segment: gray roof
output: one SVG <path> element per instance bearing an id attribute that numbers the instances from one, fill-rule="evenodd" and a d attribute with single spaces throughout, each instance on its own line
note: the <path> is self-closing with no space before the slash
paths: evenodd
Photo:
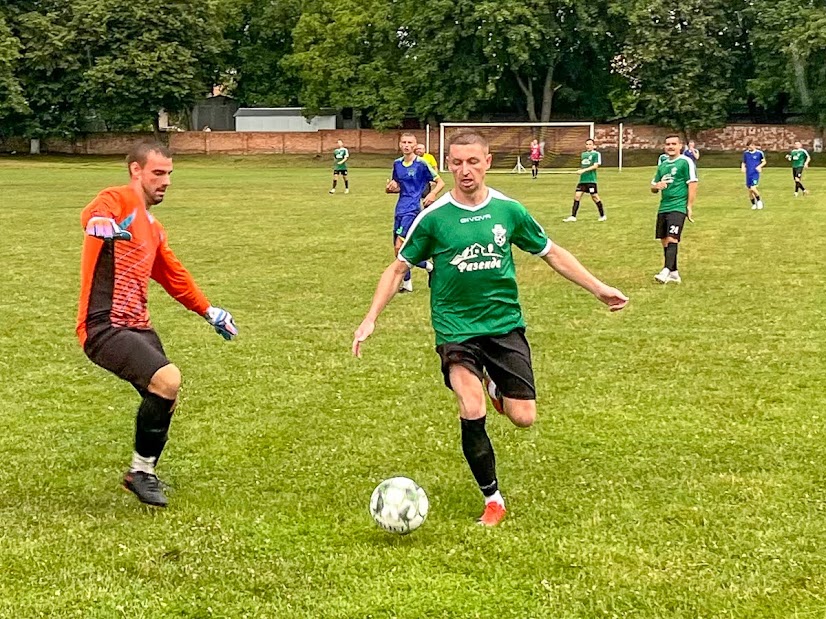
<path id="1" fill-rule="evenodd" d="M 239 108 L 234 115 L 236 117 L 298 117 L 303 116 L 303 108 L 295 107 L 290 108 Z M 333 108 L 322 108 L 318 115 L 323 116 L 336 116 L 337 110 Z"/>

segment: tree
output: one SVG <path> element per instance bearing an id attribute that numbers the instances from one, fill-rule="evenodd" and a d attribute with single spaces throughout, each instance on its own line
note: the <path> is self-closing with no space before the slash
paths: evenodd
<path id="1" fill-rule="evenodd" d="M 613 60 L 612 69 L 627 80 L 629 91 L 614 92 L 614 104 L 622 114 L 641 113 L 647 120 L 669 126 L 688 134 L 725 123 L 730 102 L 733 59 L 727 46 L 734 25 L 729 20 L 731 3 L 726 0 L 686 0 L 677 4 L 664 4 L 650 0 L 637 0 L 627 6 L 628 34 L 621 52 Z"/>
<path id="2" fill-rule="evenodd" d="M 111 128 L 126 129 L 150 123 L 158 132 L 158 114 L 161 109 L 174 113 L 186 112 L 198 99 L 210 93 L 219 73 L 219 57 L 222 47 L 221 29 L 215 17 L 215 8 L 212 2 L 200 0 L 178 0 L 173 3 L 162 0 L 75 0 L 75 20 L 73 24 L 84 59 L 82 74 L 84 85 L 83 92 L 98 116 Z"/>
<path id="3" fill-rule="evenodd" d="M 16 66 L 19 56 L 20 42 L 13 34 L 5 19 L 4 15 L 0 12 L 0 128 L 4 125 L 8 119 L 25 115 L 29 110 L 20 82 L 15 73 Z"/>
<path id="4" fill-rule="evenodd" d="M 301 81 L 300 102 L 311 114 L 326 106 L 342 108 L 351 107 L 366 114 L 377 128 L 399 126 L 411 104 L 411 94 L 407 86 L 410 73 L 410 59 L 405 59 L 400 44 L 403 33 L 396 15 L 397 5 L 380 0 L 316 0 L 306 3 L 294 31 L 294 53 L 281 64 L 289 70 L 293 70 Z"/>
<path id="5" fill-rule="evenodd" d="M 770 106 L 786 95 L 790 96 L 792 105 L 803 112 L 804 117 L 822 129 L 826 127 L 826 12 L 811 0 L 779 0 L 771 2 L 756 0 L 750 12 L 754 23 L 749 36 L 755 60 L 756 75 L 749 83 L 749 90 L 763 106 Z"/>
<path id="6" fill-rule="evenodd" d="M 8 25 L 13 35 L 19 42 L 19 58 L 16 63 L 15 75 L 28 109 L 22 114 L 16 113 L 9 120 L 10 127 L 16 134 L 37 137 L 52 135 L 71 135 L 79 130 L 85 114 L 84 98 L 80 94 L 82 79 L 80 71 L 80 53 L 76 45 L 76 34 L 72 26 L 72 8 L 66 0 L 8 0 L 5 6 Z"/>
<path id="7" fill-rule="evenodd" d="M 224 36 L 229 45 L 224 63 L 225 81 L 230 83 L 232 93 L 243 105 L 256 106 L 298 106 L 300 83 L 294 72 L 282 61 L 291 54 L 293 47 L 293 32 L 301 14 L 300 0 L 276 0 L 268 3 L 257 0 L 237 0 L 221 5 L 219 18 L 225 25 Z"/>

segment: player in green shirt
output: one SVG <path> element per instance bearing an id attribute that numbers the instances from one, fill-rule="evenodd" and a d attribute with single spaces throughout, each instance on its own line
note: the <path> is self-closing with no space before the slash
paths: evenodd
<path id="1" fill-rule="evenodd" d="M 698 183 L 694 161 L 682 154 L 682 141 L 679 136 L 671 135 L 665 139 L 666 159 L 661 159 L 651 185 L 651 192 L 661 194 L 656 226 L 656 238 L 661 241 L 664 254 L 664 267 L 655 277 L 656 281 L 664 284 L 669 282 L 682 283 L 677 267 L 677 254 L 682 231 L 686 218 L 693 223 L 693 208 Z"/>
<path id="2" fill-rule="evenodd" d="M 794 148 L 790 154 L 786 155 L 786 159 L 790 161 L 792 166 L 793 178 L 795 183 L 794 196 L 798 197 L 800 191 L 802 191 L 803 195 L 807 197 L 808 193 L 802 183 L 802 175 L 805 168 L 808 168 L 811 158 L 808 152 L 803 148 L 801 141 L 794 141 Z"/>
<path id="3" fill-rule="evenodd" d="M 629 300 L 622 292 L 599 281 L 568 252 L 551 241 L 523 205 L 486 186 L 485 176 L 493 161 L 486 140 L 477 133 L 465 132 L 452 137 L 447 164 L 454 178 L 454 188 L 416 216 L 397 259 L 387 267 L 381 277 L 369 311 L 354 335 L 352 353 L 361 356 L 363 342 L 373 333 L 379 315 L 398 290 L 400 282 L 412 265 L 431 257 L 434 263 L 431 293 L 431 316 L 445 384 L 457 394 L 463 453 L 485 499 L 485 509 L 479 523 L 494 527 L 506 514 L 496 475 L 494 451 L 485 428 L 485 389 L 496 408 L 520 428 L 532 425 L 536 418 L 535 387 L 529 347 L 525 335 L 525 323 L 518 296 L 512 245 L 538 256 L 559 274 L 589 291 L 613 311 L 622 309 Z"/>
<path id="4" fill-rule="evenodd" d="M 597 170 L 601 164 L 601 155 L 595 148 L 595 142 L 591 139 L 587 139 L 585 145 L 587 150 L 581 154 L 580 164 L 580 168 L 577 173 L 580 175 L 579 182 L 576 187 L 575 192 L 571 215 L 563 220 L 565 222 L 576 222 L 582 194 L 587 192 L 591 197 L 592 201 L 596 204 L 599 214 L 599 221 L 606 221 L 607 219 L 604 210 L 603 204 L 599 196 L 597 186 Z"/>
<path id="5" fill-rule="evenodd" d="M 344 147 L 343 141 L 340 138 L 337 142 L 337 147 L 334 151 L 333 154 L 335 162 L 333 170 L 333 182 L 332 187 L 329 193 L 333 195 L 336 191 L 337 180 L 339 175 L 343 178 L 345 186 L 345 194 L 349 194 L 349 186 L 347 162 L 349 158 L 349 153 L 348 149 Z"/>

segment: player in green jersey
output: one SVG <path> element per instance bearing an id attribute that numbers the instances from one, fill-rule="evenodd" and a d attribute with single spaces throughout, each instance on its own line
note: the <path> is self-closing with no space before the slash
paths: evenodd
<path id="1" fill-rule="evenodd" d="M 603 205 L 598 193 L 597 184 L 597 170 L 601 164 L 601 155 L 595 148 L 595 142 L 591 139 L 587 139 L 585 145 L 586 151 L 581 154 L 580 164 L 580 168 L 577 172 L 580 176 L 575 192 L 571 215 L 563 220 L 565 222 L 576 222 L 582 194 L 587 192 L 591 197 L 592 201 L 596 204 L 599 214 L 599 221 L 606 221 L 607 218 L 605 214 Z"/>
<path id="2" fill-rule="evenodd" d="M 449 146 L 448 166 L 454 178 L 454 188 L 418 214 L 396 259 L 382 274 L 367 315 L 355 332 L 351 352 L 360 357 L 364 341 L 373 333 L 379 315 L 397 291 L 404 276 L 413 265 L 432 256 L 434 267 L 431 292 L 431 319 L 446 386 L 453 390 L 458 402 L 463 453 L 486 502 L 480 524 L 493 527 L 505 517 L 505 506 L 497 481 L 494 451 L 485 428 L 486 411 L 485 394 L 486 389 L 496 409 L 520 427 L 532 426 L 536 417 L 536 395 L 529 346 L 525 336 L 525 323 L 518 296 L 512 245 L 538 256 L 562 276 L 584 288 L 614 311 L 622 309 L 629 300 L 622 292 L 599 281 L 567 251 L 552 242 L 523 205 L 486 186 L 485 176 L 493 161 L 486 140 L 476 133 L 467 132 L 454 135 Z"/>
<path id="3" fill-rule="evenodd" d="M 347 162 L 349 159 L 349 150 L 344 147 L 343 141 L 340 138 L 337 142 L 337 147 L 333 153 L 335 164 L 334 162 L 332 187 L 329 193 L 333 195 L 336 191 L 337 180 L 340 175 L 343 178 L 345 186 L 345 194 L 349 194 L 349 186 Z"/>
<path id="4" fill-rule="evenodd" d="M 656 226 L 656 238 L 661 241 L 664 254 L 664 267 L 655 277 L 656 281 L 664 284 L 669 282 L 682 283 L 677 267 L 677 254 L 682 231 L 686 218 L 693 223 L 693 206 L 696 198 L 697 182 L 696 168 L 693 160 L 682 154 L 682 141 L 679 136 L 669 135 L 665 141 L 666 158 L 660 162 L 651 184 L 652 193 L 660 193 L 661 197 Z"/>
<path id="5" fill-rule="evenodd" d="M 808 193 L 802 183 L 802 175 L 805 168 L 808 168 L 811 158 L 808 152 L 802 146 L 801 141 L 794 141 L 794 148 L 790 153 L 786 155 L 786 159 L 791 162 L 794 182 L 795 182 L 794 195 L 797 198 L 801 190 L 803 195 L 807 197 Z"/>

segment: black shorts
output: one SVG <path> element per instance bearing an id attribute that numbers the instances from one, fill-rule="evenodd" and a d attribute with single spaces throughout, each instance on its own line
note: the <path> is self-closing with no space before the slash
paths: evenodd
<path id="1" fill-rule="evenodd" d="M 468 369 L 482 381 L 485 369 L 504 397 L 521 400 L 535 400 L 536 394 L 531 359 L 530 348 L 526 338 L 524 328 L 518 328 L 506 334 L 495 336 L 481 336 L 459 343 L 448 343 L 437 346 L 436 350 L 441 359 L 441 367 L 446 387 L 451 388 L 449 373 L 451 365 L 458 364 Z"/>
<path id="2" fill-rule="evenodd" d="M 598 194 L 597 183 L 578 183 L 576 187 L 576 192 L 588 193 L 592 195 L 594 194 Z"/>
<path id="3" fill-rule="evenodd" d="M 529 160 L 531 161 L 531 165 L 534 166 L 538 167 L 540 163 L 540 160 Z"/>
<path id="4" fill-rule="evenodd" d="M 656 239 L 662 239 L 668 237 L 672 237 L 680 240 L 682 231 L 687 215 L 684 213 L 676 211 L 670 212 L 658 213 L 656 225 Z"/>
<path id="5" fill-rule="evenodd" d="M 334 167 L 333 174 L 336 175 L 341 175 L 345 177 L 347 176 L 348 169 L 335 169 Z"/>
<path id="6" fill-rule="evenodd" d="M 160 340 L 154 330 L 119 328 L 107 326 L 96 329 L 90 329 L 83 350 L 91 361 L 122 379 L 128 381 L 140 392 L 145 391 L 155 373 L 160 369 L 171 363 L 166 356 Z"/>
<path id="7" fill-rule="evenodd" d="M 804 167 L 802 166 L 800 167 L 793 167 L 792 170 L 793 174 L 793 178 L 797 180 L 801 179 L 804 171 Z"/>

